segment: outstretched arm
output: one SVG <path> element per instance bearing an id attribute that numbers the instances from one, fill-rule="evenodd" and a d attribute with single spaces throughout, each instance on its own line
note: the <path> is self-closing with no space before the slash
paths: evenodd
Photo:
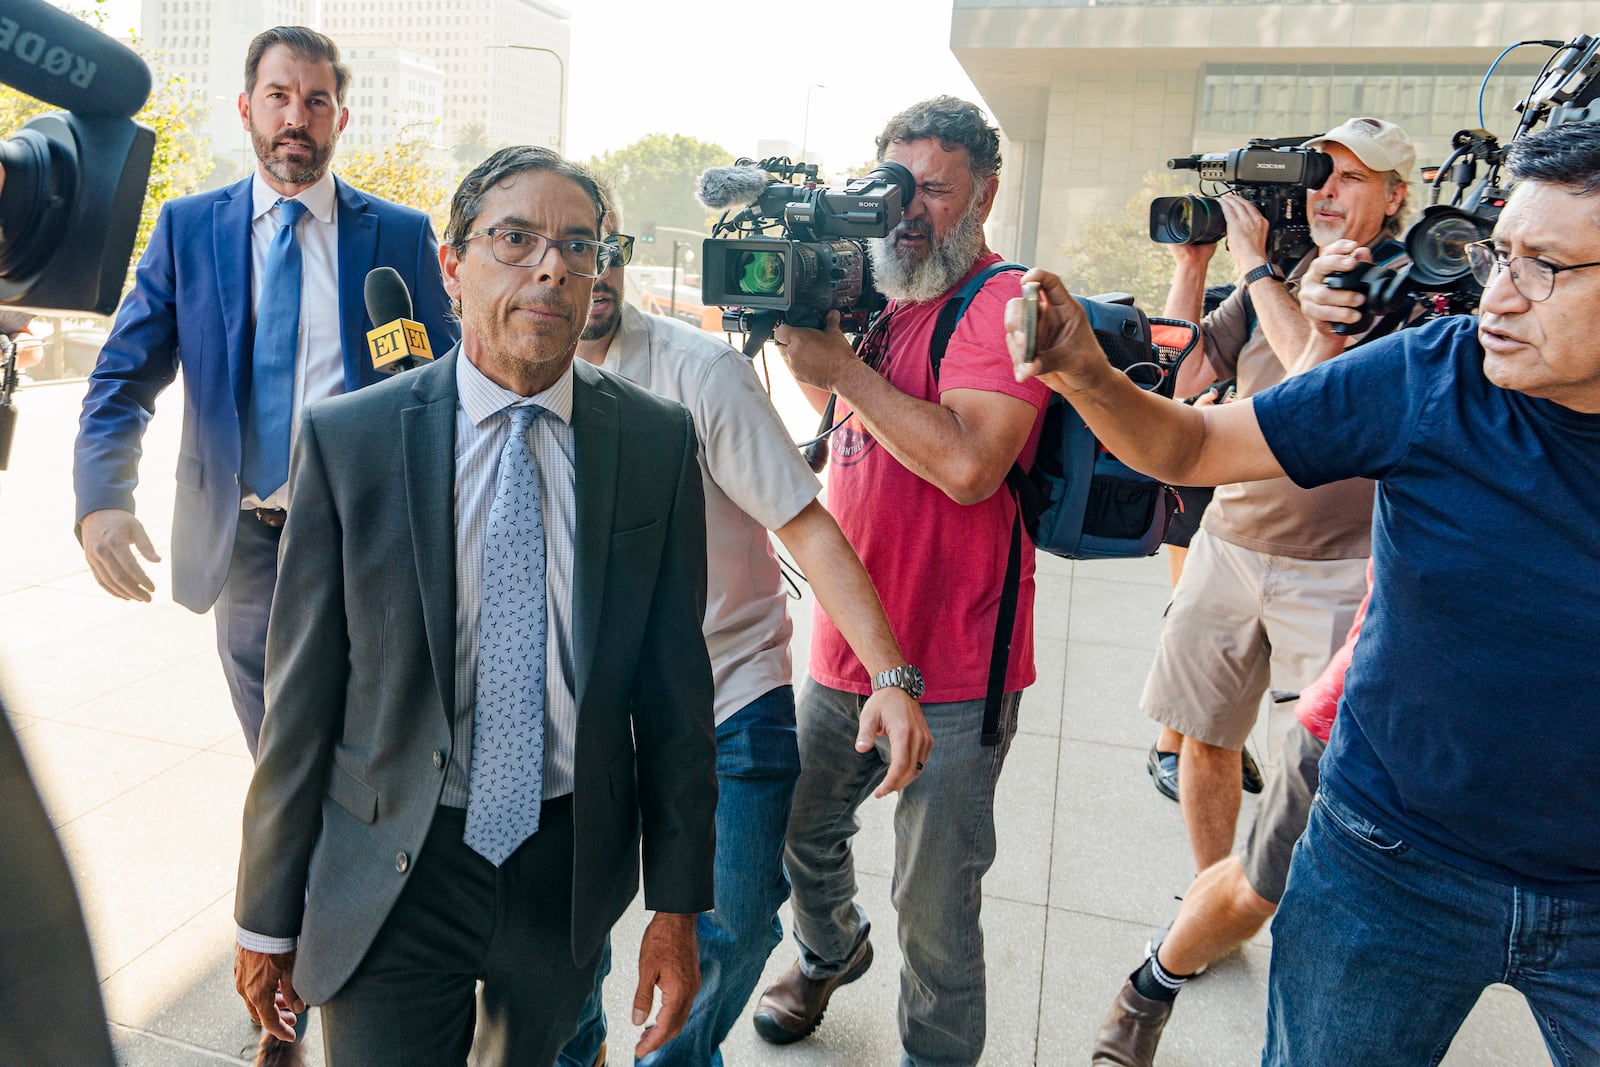
<path id="1" fill-rule="evenodd" d="M 891 630 L 878 595 L 858 557 L 833 518 L 815 498 L 794 519 L 775 531 L 809 580 L 819 602 L 870 675 L 902 665 L 907 661 Z M 872 694 L 863 709 L 856 744 L 858 752 L 870 751 L 876 736 L 888 735 L 892 760 L 887 775 L 874 794 L 880 798 L 902 788 L 916 778 L 934 743 L 918 702 L 899 687 L 887 687 Z"/>
<path id="2" fill-rule="evenodd" d="M 1178 485 L 1213 485 L 1283 476 L 1283 471 L 1264 439 L 1250 400 L 1199 409 L 1145 391 L 1109 364 L 1083 313 L 1058 276 L 1034 269 L 1024 279 L 1041 282 L 1038 355 L 1032 363 L 1023 362 L 1024 342 L 1020 299 L 1008 303 L 1006 317 L 1009 344 L 1019 380 L 1035 376 L 1071 403 L 1100 441 L 1123 462 L 1147 474 Z"/>

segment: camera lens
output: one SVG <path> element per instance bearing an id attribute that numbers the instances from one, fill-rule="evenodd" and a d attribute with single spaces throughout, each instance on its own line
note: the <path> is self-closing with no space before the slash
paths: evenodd
<path id="1" fill-rule="evenodd" d="M 1226 221 L 1218 202 L 1211 198 L 1193 195 L 1164 198 L 1165 212 L 1164 230 L 1168 235 L 1165 243 L 1194 244 L 1214 243 L 1226 235 Z"/>
<path id="2" fill-rule="evenodd" d="M 783 292 L 785 276 L 785 255 L 778 251 L 746 251 L 740 255 L 738 269 L 735 279 L 735 292 L 746 295 L 775 295 Z"/>
<path id="3" fill-rule="evenodd" d="M 1470 270 L 1466 254 L 1466 245 L 1481 239 L 1483 235 L 1481 228 L 1470 219 L 1460 216 L 1446 216 L 1437 220 L 1436 224 L 1421 229 L 1413 240 L 1408 241 L 1408 250 L 1415 262 L 1432 276 L 1442 279 L 1452 279 L 1463 276 Z"/>

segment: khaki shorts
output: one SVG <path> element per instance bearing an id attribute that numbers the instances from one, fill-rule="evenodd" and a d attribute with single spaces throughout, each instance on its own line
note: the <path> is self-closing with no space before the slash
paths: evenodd
<path id="1" fill-rule="evenodd" d="M 1366 559 L 1310 560 L 1262 554 L 1221 540 L 1202 530 L 1195 536 L 1170 607 L 1140 705 L 1149 717 L 1205 744 L 1241 750 L 1257 718 L 1267 687 L 1294 693 L 1313 682 L 1345 639 L 1356 611 L 1366 592 Z"/>
<path id="2" fill-rule="evenodd" d="M 1276 905 L 1282 899 L 1294 847 L 1306 827 L 1313 799 L 1319 783 L 1319 762 L 1326 745 L 1296 721 L 1275 746 L 1276 773 L 1270 774 L 1245 846 L 1240 858 L 1247 881 L 1262 898 Z"/>

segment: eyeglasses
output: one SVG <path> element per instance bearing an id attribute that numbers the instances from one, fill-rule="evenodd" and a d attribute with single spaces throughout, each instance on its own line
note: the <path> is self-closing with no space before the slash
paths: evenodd
<path id="1" fill-rule="evenodd" d="M 611 266 L 616 267 L 626 266 L 630 263 L 635 241 L 634 237 L 620 233 L 615 233 L 605 237 L 605 243 L 614 246 L 615 254 Z"/>
<path id="2" fill-rule="evenodd" d="M 1509 269 L 1511 283 L 1518 293 L 1531 302 L 1543 302 L 1552 295 L 1556 275 L 1563 272 L 1600 266 L 1600 261 L 1558 267 L 1532 256 L 1507 256 L 1504 252 L 1494 249 L 1490 241 L 1468 243 L 1465 247 L 1468 262 L 1474 278 L 1487 288 L 1501 269 Z"/>
<path id="3" fill-rule="evenodd" d="M 580 277 L 593 278 L 600 277 L 609 269 L 620 250 L 618 245 L 585 239 L 563 239 L 558 241 L 534 232 L 515 228 L 492 227 L 466 235 L 465 242 L 487 235 L 491 239 L 491 255 L 502 264 L 529 268 L 539 265 L 552 245 L 556 247 L 567 270 Z"/>

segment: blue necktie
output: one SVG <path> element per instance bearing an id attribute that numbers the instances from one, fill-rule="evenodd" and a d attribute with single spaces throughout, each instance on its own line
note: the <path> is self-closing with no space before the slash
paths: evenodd
<path id="1" fill-rule="evenodd" d="M 498 477 L 485 534 L 472 749 L 464 843 L 498 867 L 539 828 L 542 795 L 546 661 L 546 559 L 539 476 L 526 436 L 542 408 L 531 405 L 509 408 L 513 427 L 500 456 Z"/>
<path id="2" fill-rule="evenodd" d="M 288 480 L 294 384 L 301 318 L 302 256 L 295 227 L 308 208 L 297 200 L 280 200 L 277 205 L 279 227 L 268 249 L 256 317 L 253 349 L 250 411 L 244 434 L 242 472 L 247 487 L 264 500 Z"/>

